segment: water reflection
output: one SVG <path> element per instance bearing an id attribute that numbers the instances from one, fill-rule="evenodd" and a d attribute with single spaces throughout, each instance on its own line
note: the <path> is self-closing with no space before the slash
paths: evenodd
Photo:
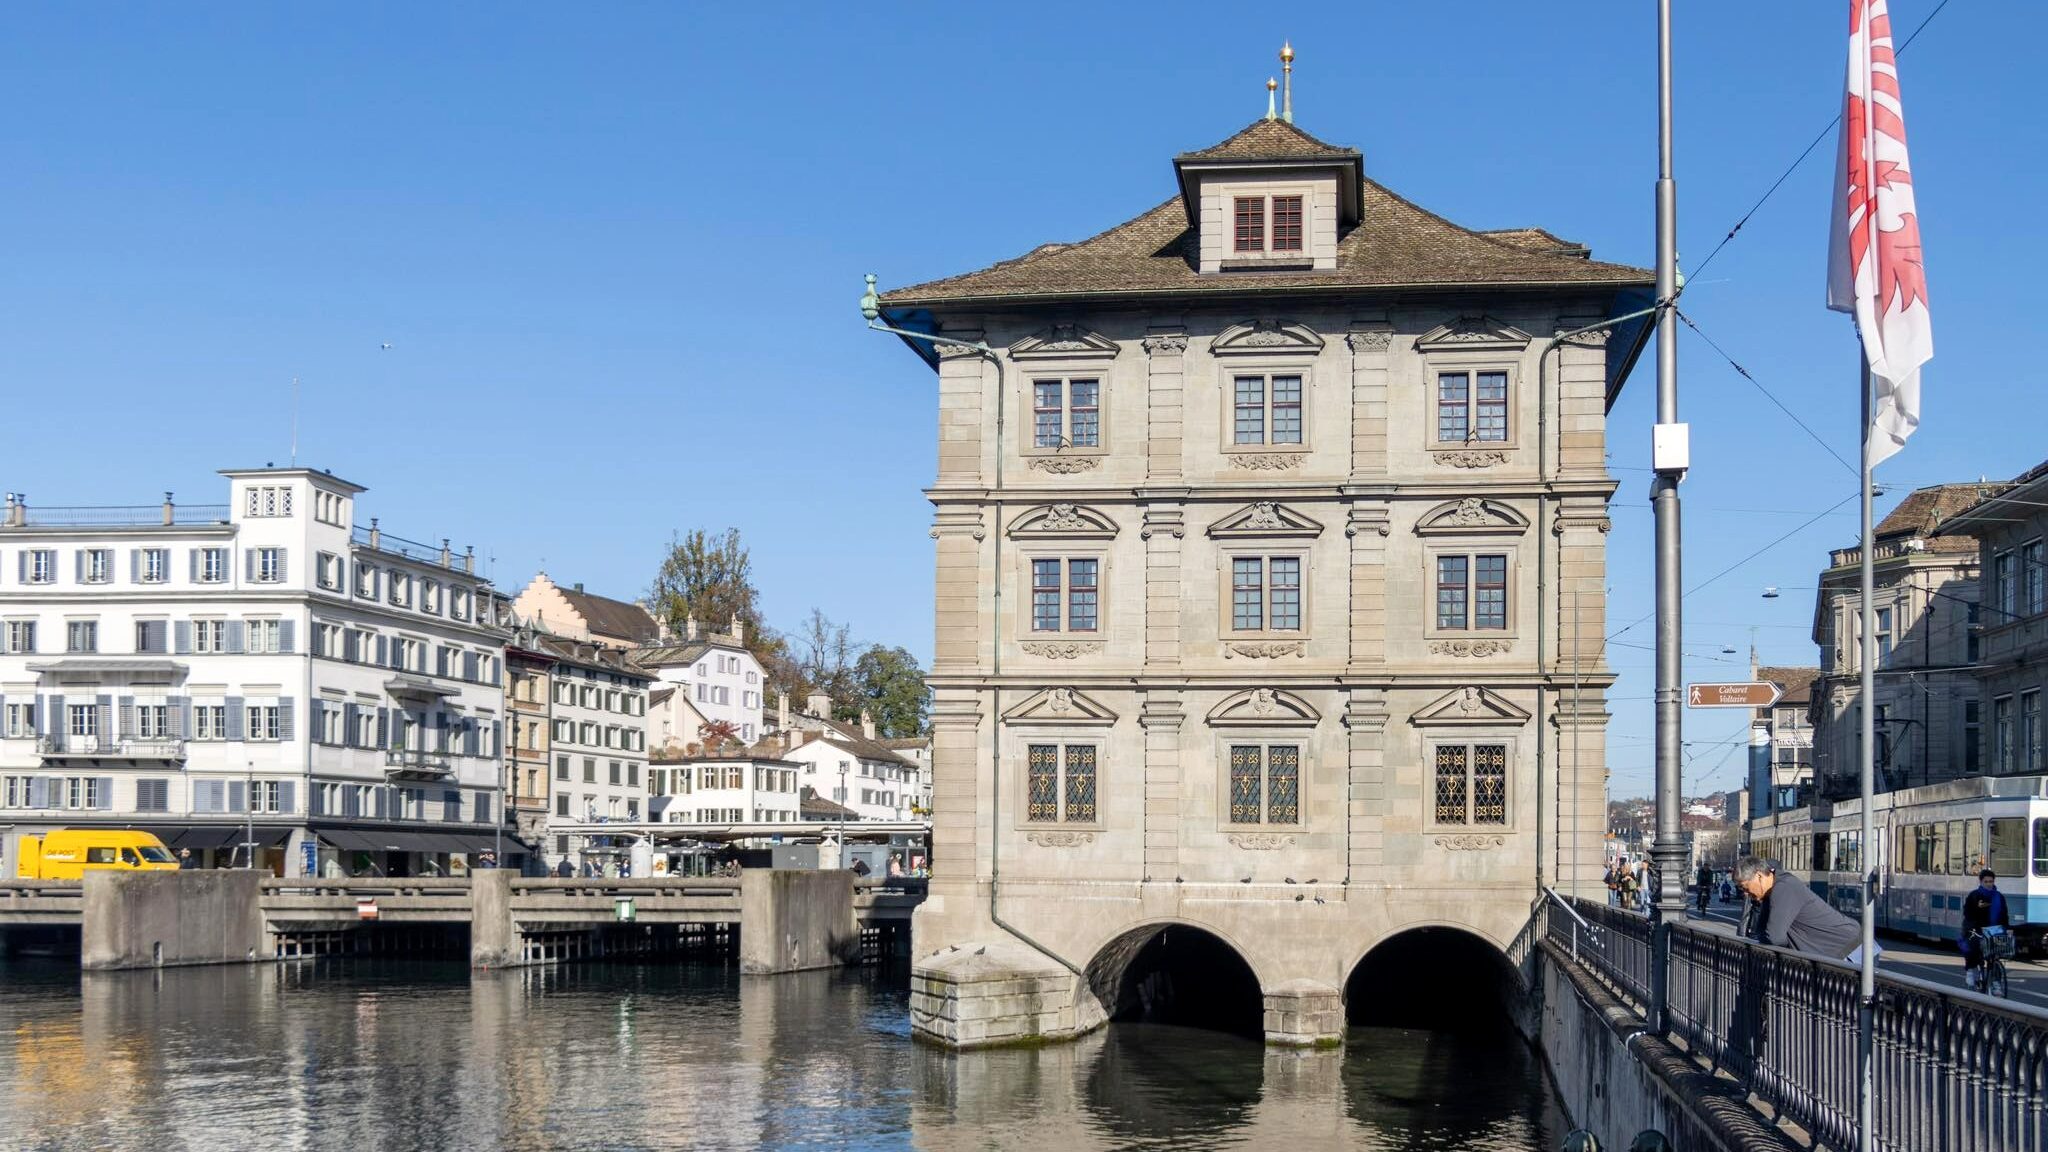
<path id="1" fill-rule="evenodd" d="M 339 961 L 292 967 L 252 966 L 81 976 L 61 964 L 0 966 L 0 1144 L 52 1149 L 266 1148 L 283 1149 L 1023 1148 L 1064 1152 L 1119 1148 L 1310 1148 L 1520 1150 L 1553 1147 L 1561 1127 L 1539 1069 L 1518 1042 L 1386 1029 L 1354 1029 L 1346 1052 L 1275 1051 L 1239 1037 L 1156 1024 L 1119 1025 L 1072 1045 L 951 1055 L 911 1041 L 903 979 L 840 971 L 744 980 L 723 967 L 590 965 L 473 975 L 459 965 Z"/>

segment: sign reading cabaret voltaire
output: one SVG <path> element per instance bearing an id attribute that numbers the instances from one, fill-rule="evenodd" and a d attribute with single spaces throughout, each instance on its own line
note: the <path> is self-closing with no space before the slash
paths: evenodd
<path id="1" fill-rule="evenodd" d="M 1688 685 L 1688 708 L 1763 708 L 1775 704 L 1782 695 L 1782 689 L 1773 682 L 1743 682 L 1739 683 L 1697 683 Z"/>

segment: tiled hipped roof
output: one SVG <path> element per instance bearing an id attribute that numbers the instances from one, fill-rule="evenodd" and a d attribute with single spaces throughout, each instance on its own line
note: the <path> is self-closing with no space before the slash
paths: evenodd
<path id="1" fill-rule="evenodd" d="M 1335 269 L 1321 270 L 1199 273 L 1197 238 L 1178 195 L 1125 223 L 1076 244 L 1045 244 L 1022 256 L 975 272 L 892 290 L 881 297 L 885 307 L 898 308 L 989 300 L 1155 295 L 1196 295 L 1308 289 L 1543 285 L 1636 286 L 1654 283 L 1649 270 L 1586 259 L 1584 248 L 1534 228 L 1484 234 L 1452 224 L 1368 179 L 1361 182 L 1361 223 L 1339 238 Z M 1351 162 L 1359 153 L 1326 145 L 1291 127 L 1263 121 L 1220 145 L 1180 157 L 1184 161 L 1247 160 Z"/>

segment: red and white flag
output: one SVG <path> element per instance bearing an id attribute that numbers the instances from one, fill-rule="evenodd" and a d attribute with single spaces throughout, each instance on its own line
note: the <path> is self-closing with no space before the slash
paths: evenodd
<path id="1" fill-rule="evenodd" d="M 1887 0 L 1850 0 L 1851 19 L 1846 98 L 1835 183 L 1828 280 L 1828 307 L 1854 314 L 1871 375 L 1873 424 L 1868 431 L 1872 465 L 1896 453 L 1920 421 L 1919 369 L 1933 354 L 1927 289 Z"/>

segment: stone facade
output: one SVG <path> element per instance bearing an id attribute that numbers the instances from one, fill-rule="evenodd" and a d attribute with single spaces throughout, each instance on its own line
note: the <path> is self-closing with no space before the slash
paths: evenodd
<path id="1" fill-rule="evenodd" d="M 1591 894 L 1600 886 L 1608 668 L 1602 651 L 1607 503 L 1616 486 L 1604 466 L 1606 407 L 1633 357 L 1635 330 L 1597 326 L 1647 274 L 1623 269 L 1605 283 L 1493 285 L 1489 269 L 1461 262 L 1463 282 L 1434 291 L 1375 291 L 1353 284 L 1403 225 L 1371 183 L 1332 259 L 1318 233 L 1313 274 L 1335 259 L 1328 286 L 1190 269 L 1205 220 L 1188 220 L 1167 274 L 1200 283 L 1203 295 L 1132 292 L 1091 300 L 1084 288 L 1123 275 L 1131 261 L 1106 248 L 1096 262 L 1058 252 L 1078 281 L 1058 303 L 1031 301 L 1008 283 L 976 296 L 976 277 L 1015 277 L 1016 264 L 883 296 L 884 316 L 995 349 L 933 345 L 938 394 L 933 762 L 933 884 L 915 922 L 914 1027 L 956 1046 L 1078 1033 L 1101 1022 L 1134 944 L 1170 925 L 1193 925 L 1229 945 L 1258 978 L 1270 1041 L 1306 1045 L 1341 1036 L 1345 980 L 1374 945 L 1411 927 L 1454 926 L 1508 953 L 1542 885 Z M 1257 155 L 1183 155 L 1176 167 L 1209 204 L 1217 164 L 1246 160 L 1257 177 L 1352 196 L 1358 154 L 1255 124 Z M 1445 442 L 1440 390 L 1459 372 L 1505 381 L 1505 430 L 1481 442 Z M 1439 584 L 1502 557 L 1492 627 L 1447 627 L 1455 607 L 1478 623 L 1478 586 L 1443 601 Z M 1405 242 L 1507 260 L 1512 247 L 1433 219 Z M 1095 427 L 1073 423 L 1079 397 L 1096 402 Z M 1246 441 L 1252 403 L 1270 443 Z M 1057 399 L 1061 435 L 1043 435 Z"/>
<path id="2" fill-rule="evenodd" d="M 1982 502 L 1944 522 L 1939 535 L 1977 540 L 1980 604 L 1975 673 L 1982 712 L 1976 752 L 1985 772 L 1993 774 L 2038 774 L 2048 769 L 2041 708 L 2044 690 L 2048 690 L 2048 543 L 2048 463 L 2019 476 L 2003 493 L 1988 494 Z"/>

